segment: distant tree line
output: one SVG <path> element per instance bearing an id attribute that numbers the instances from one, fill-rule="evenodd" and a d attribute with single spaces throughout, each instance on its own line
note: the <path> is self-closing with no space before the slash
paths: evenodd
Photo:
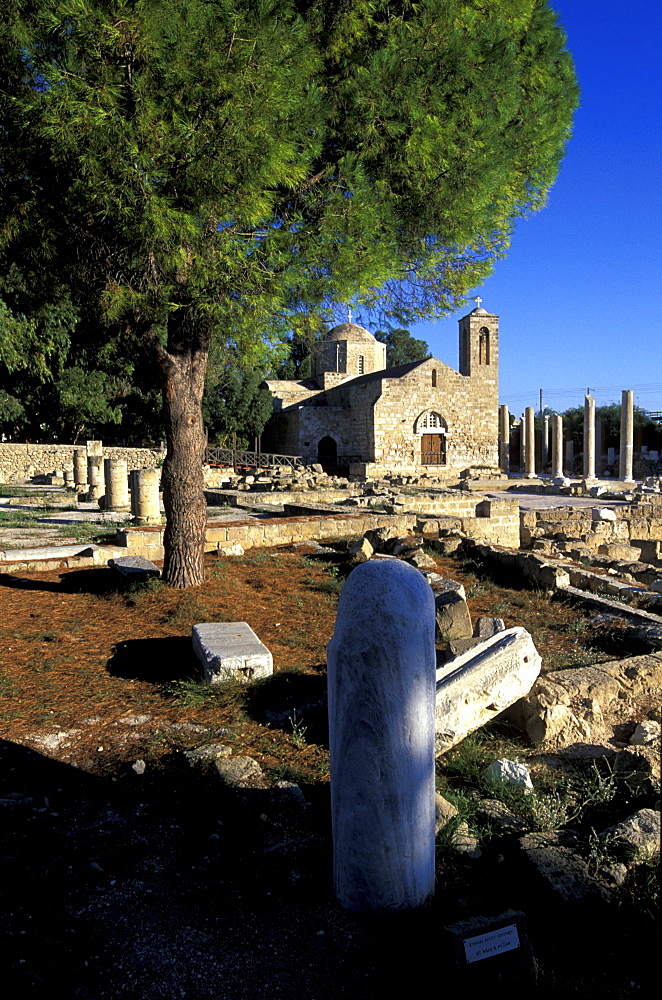
<path id="1" fill-rule="evenodd" d="M 165 435 L 158 376 L 140 340 L 128 328 L 104 329 L 102 345 L 80 307 L 74 305 L 65 287 L 34 282 L 12 267 L 0 280 L 0 433 L 8 440 L 72 443 L 90 438 L 136 445 L 157 441 Z M 203 400 L 203 414 L 210 444 L 225 445 L 234 435 L 239 447 L 252 447 L 271 414 L 271 394 L 261 385 L 265 379 L 310 379 L 314 354 L 329 326 L 317 314 L 301 314 L 271 348 L 263 346 L 252 354 L 232 345 L 217 346 L 210 357 Z M 375 337 L 386 345 L 387 368 L 430 356 L 428 344 L 401 327 L 377 331 Z"/>

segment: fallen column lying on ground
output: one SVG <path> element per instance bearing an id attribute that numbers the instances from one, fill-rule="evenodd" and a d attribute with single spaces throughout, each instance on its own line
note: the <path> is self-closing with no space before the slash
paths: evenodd
<path id="1" fill-rule="evenodd" d="M 436 669 L 436 690 L 435 755 L 443 753 L 521 698 L 528 694 L 540 671 L 541 659 L 530 635 L 524 628 L 515 627 L 497 633 Z"/>

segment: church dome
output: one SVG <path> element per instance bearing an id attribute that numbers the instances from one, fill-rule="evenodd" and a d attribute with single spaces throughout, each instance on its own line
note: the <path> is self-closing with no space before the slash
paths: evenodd
<path id="1" fill-rule="evenodd" d="M 329 341 L 346 341 L 354 343 L 359 342 L 363 342 L 376 343 L 374 336 L 366 329 L 354 323 L 342 323 L 333 328 L 325 335 L 324 340 Z"/>

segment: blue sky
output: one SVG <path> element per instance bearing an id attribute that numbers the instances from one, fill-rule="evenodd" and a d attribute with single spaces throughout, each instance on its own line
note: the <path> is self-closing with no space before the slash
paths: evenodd
<path id="1" fill-rule="evenodd" d="M 662 323 L 656 313 L 662 302 L 662 131 L 659 112 L 662 96 L 662 4 L 655 0 L 552 0 L 577 68 L 582 94 L 568 151 L 545 209 L 517 225 L 508 257 L 497 263 L 493 276 L 474 292 L 483 298 L 482 307 L 500 316 L 500 399 L 518 416 L 527 405 L 538 407 L 539 389 L 544 389 L 543 404 L 560 411 L 583 403 L 583 394 L 590 386 L 599 406 L 620 400 L 621 389 L 634 389 L 635 404 L 649 410 L 662 411 Z M 439 322 L 411 325 L 411 333 L 427 341 L 433 354 L 454 368 L 458 368 L 457 319 L 466 309 Z"/>

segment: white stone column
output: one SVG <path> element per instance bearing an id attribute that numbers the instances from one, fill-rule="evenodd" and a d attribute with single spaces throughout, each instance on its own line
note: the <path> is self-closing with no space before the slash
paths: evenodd
<path id="1" fill-rule="evenodd" d="M 519 473 L 524 475 L 525 467 L 525 415 L 522 414 L 519 424 Z"/>
<path id="2" fill-rule="evenodd" d="M 508 406 L 504 404 L 499 407 L 499 463 L 500 467 L 504 472 L 509 473 L 510 469 L 510 434 L 509 411 Z"/>
<path id="3" fill-rule="evenodd" d="M 404 562 L 368 561 L 351 572 L 341 594 L 334 633 L 328 648 L 328 692 L 334 880 L 337 899 L 342 906 L 353 911 L 393 912 L 423 905 L 434 893 L 434 755 L 436 678 L 434 640 L 435 617 L 433 592 L 420 573 Z"/>
<path id="4" fill-rule="evenodd" d="M 75 486 L 79 492 L 87 491 L 88 486 L 87 477 L 87 453 L 85 448 L 76 448 L 73 455 L 74 469 L 74 482 Z"/>
<path id="5" fill-rule="evenodd" d="M 104 464 L 105 496 L 105 511 L 130 511 L 130 506 L 128 483 L 127 462 L 122 459 L 105 459 Z"/>
<path id="6" fill-rule="evenodd" d="M 550 443 L 550 419 L 548 414 L 543 415 L 542 428 L 541 453 L 541 473 L 544 473 L 549 463 Z"/>
<path id="7" fill-rule="evenodd" d="M 583 477 L 587 480 L 594 480 L 596 477 L 595 446 L 595 399 L 591 395 L 587 394 L 584 401 L 583 455 Z"/>
<path id="8" fill-rule="evenodd" d="M 103 459 L 102 455 L 88 454 L 87 459 L 87 480 L 88 484 L 87 499 L 88 502 L 98 501 L 104 494 Z"/>
<path id="9" fill-rule="evenodd" d="M 632 481 L 633 471 L 634 405 L 633 403 L 633 390 L 622 390 L 622 397 L 621 414 L 619 479 L 626 481 Z"/>
<path id="10" fill-rule="evenodd" d="M 535 412 L 533 407 L 528 407 L 525 409 L 524 420 L 525 441 L 524 452 L 524 472 L 525 478 L 535 478 Z"/>
<path id="11" fill-rule="evenodd" d="M 131 510 L 133 514 L 133 519 L 136 524 L 157 524 L 161 522 L 159 498 L 159 473 L 157 468 L 144 468 L 139 470 L 132 470 L 130 478 L 131 492 Z"/>
<path id="12" fill-rule="evenodd" d="M 552 477 L 554 481 L 563 479 L 563 417 L 559 414 L 554 414 L 552 421 Z"/>

